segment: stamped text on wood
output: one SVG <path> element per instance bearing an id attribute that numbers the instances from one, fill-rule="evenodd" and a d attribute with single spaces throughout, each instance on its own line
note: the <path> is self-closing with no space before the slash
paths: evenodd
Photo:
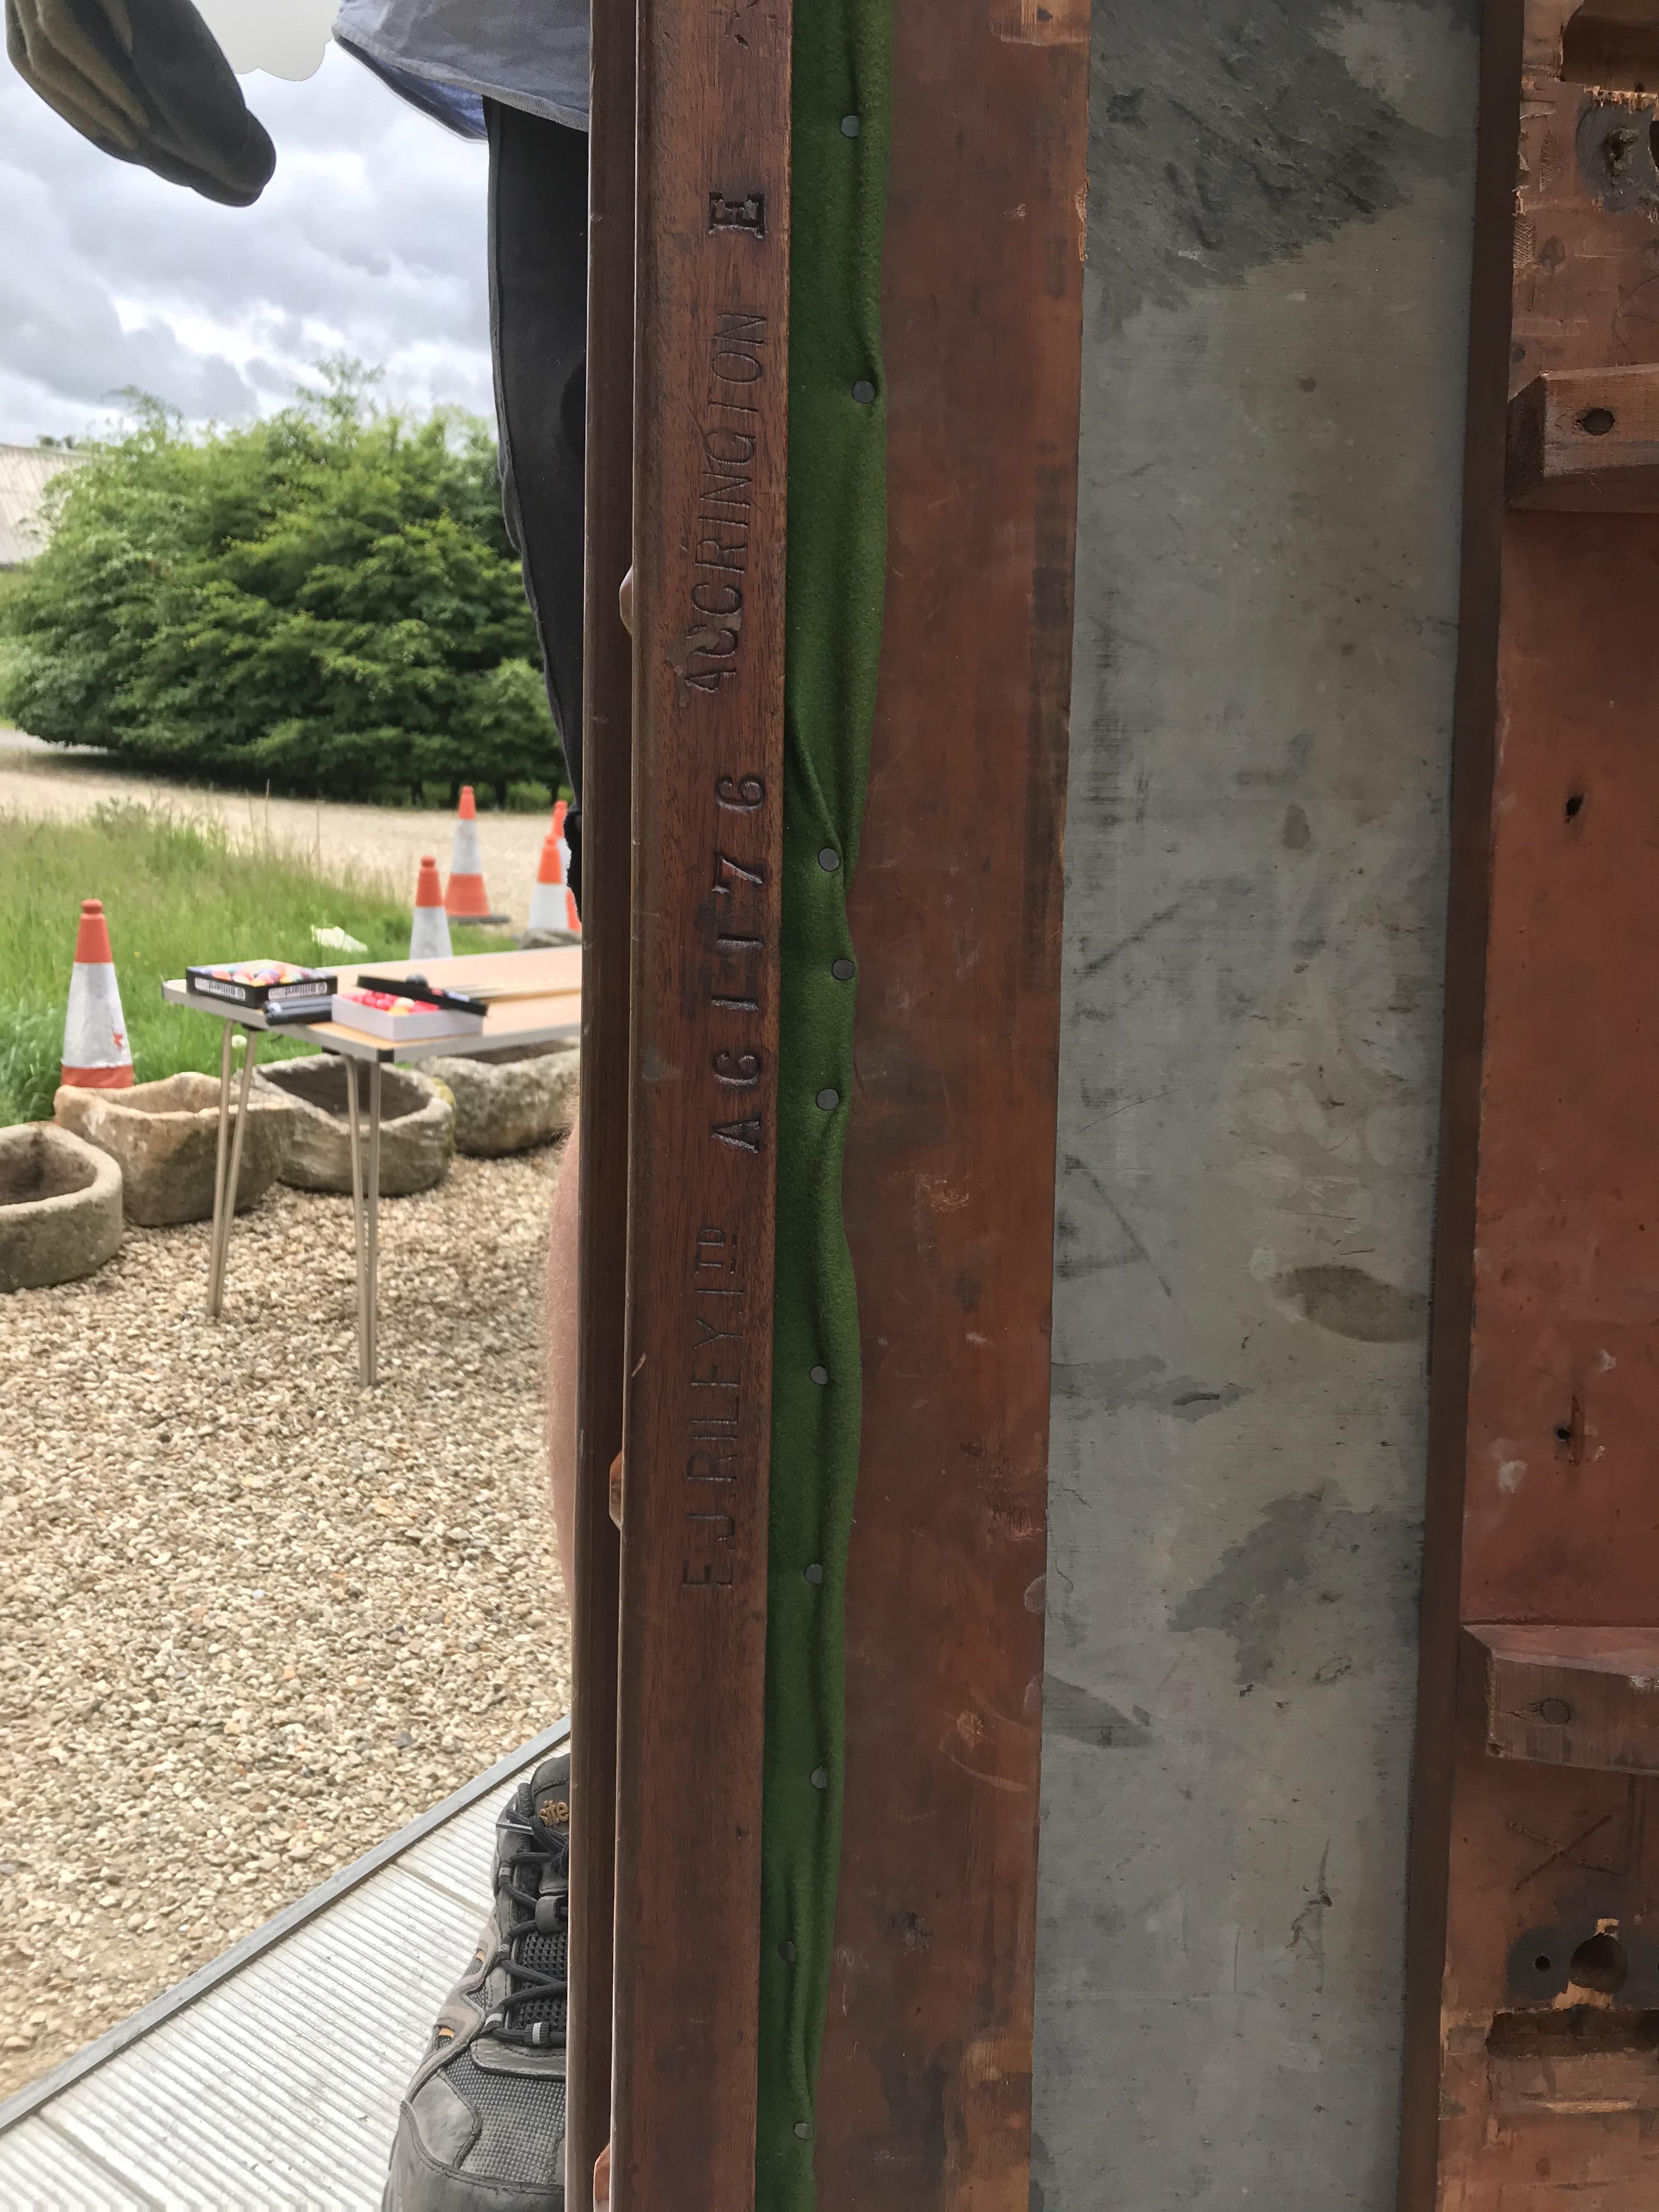
<path id="1" fill-rule="evenodd" d="M 742 2211 L 753 2199 L 777 1053 L 787 354 L 790 14 L 787 4 L 710 10 L 688 0 L 646 0 L 640 16 L 635 442 L 635 783 L 625 1510 L 619 1671 L 613 2203 L 617 2212 Z"/>

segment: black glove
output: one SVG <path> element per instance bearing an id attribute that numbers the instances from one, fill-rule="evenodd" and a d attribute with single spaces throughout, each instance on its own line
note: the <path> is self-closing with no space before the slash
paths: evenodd
<path id="1" fill-rule="evenodd" d="M 239 83 L 219 46 L 190 0 L 4 0 L 8 53 L 21 76 L 51 107 L 100 149 L 225 204 L 246 206 L 257 199 L 275 168 L 275 149 L 265 131 L 246 105 Z"/>

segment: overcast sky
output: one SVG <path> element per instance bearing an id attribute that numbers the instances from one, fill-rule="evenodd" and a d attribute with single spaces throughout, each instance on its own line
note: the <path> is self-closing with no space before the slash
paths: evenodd
<path id="1" fill-rule="evenodd" d="M 309 364 L 324 353 L 344 351 L 386 368 L 385 395 L 422 409 L 441 399 L 490 412 L 485 258 L 486 152 L 420 116 L 337 48 L 313 78 L 295 83 L 259 73 L 243 79 L 245 94 L 277 147 L 276 173 L 253 208 L 226 209 L 94 150 L 23 84 L 0 52 L 0 442 L 33 443 L 42 434 L 83 433 L 109 421 L 120 387 L 137 385 L 196 418 L 241 419 L 282 405 Z"/>

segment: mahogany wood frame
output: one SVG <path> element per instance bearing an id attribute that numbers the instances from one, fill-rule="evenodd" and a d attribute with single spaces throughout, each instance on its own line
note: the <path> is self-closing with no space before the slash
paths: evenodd
<path id="1" fill-rule="evenodd" d="M 849 914 L 859 962 L 854 1092 L 842 1191 L 860 1293 L 866 1402 L 855 1525 L 848 1580 L 848 1788 L 836 1959 L 817 2112 L 819 2203 L 835 2212 L 1028 2212 L 1065 793 L 1069 730 L 1085 186 L 1087 5 L 998 3 L 980 13 L 915 0 L 895 7 L 893 141 L 883 296 L 889 416 L 889 577 L 869 795 Z"/>
<path id="2" fill-rule="evenodd" d="M 1659 625 L 1659 501 L 1643 497 L 1641 378 L 1595 379 L 1659 362 L 1657 95 L 1627 83 L 1596 86 L 1563 52 L 1575 0 L 1489 0 L 1486 24 L 1467 473 L 1442 1145 L 1400 2205 L 1407 2212 L 1635 2212 L 1659 2198 L 1659 1822 L 1650 1820 L 1659 1741 L 1620 1656 L 1656 1647 L 1659 1537 L 1650 1466 L 1659 1398 L 1653 1329 L 1659 1178 L 1651 1131 L 1659 1059 L 1652 1001 L 1659 774 L 1652 738 L 1653 638 Z M 1617 43 L 1620 21 L 1650 41 L 1659 7 L 1588 9 Z M 1583 443 L 1613 430 L 1607 477 L 1583 467 Z"/>
<path id="3" fill-rule="evenodd" d="M 627 1469 L 617 1656 L 611 2191 L 616 2212 L 697 2205 L 737 2212 L 753 2203 L 775 1156 L 787 471 L 791 14 L 787 0 L 722 12 L 684 0 L 641 0 L 636 46 L 634 275 L 632 891 L 623 1438 Z"/>
<path id="4" fill-rule="evenodd" d="M 635 22 L 634 0 L 592 0 L 590 157 L 589 374 L 586 384 L 583 887 L 585 937 L 580 1135 L 575 1586 L 569 1594 L 573 1626 L 572 1894 L 567 2157 L 573 2205 L 580 2212 L 587 2178 L 610 2136 L 620 1541 L 608 1508 L 609 1469 L 623 1443 L 630 1018 L 632 652 L 617 601 L 632 550 Z"/>
<path id="5" fill-rule="evenodd" d="M 1064 795 L 1070 690 L 1089 21 L 1084 0 L 896 8 L 892 188 L 884 257 L 890 544 L 883 675 L 853 918 L 860 966 L 856 1078 L 843 1191 L 859 1277 L 866 1397 L 859 1504 L 848 1601 L 848 1800 L 833 1994 L 817 2114 L 820 2200 L 842 2212 L 1025 2212 L 1027 2199 Z M 574 2192 L 602 2143 L 613 2088 L 615 2212 L 741 2212 L 752 2199 L 765 1391 L 770 1373 L 768 1157 L 715 1139 L 696 1084 L 716 1054 L 755 1049 L 770 1068 L 767 963 L 775 945 L 776 749 L 781 738 L 787 11 L 744 10 L 742 54 L 688 0 L 644 0 L 639 46 L 637 257 L 624 275 L 626 10 L 598 0 L 590 382 L 586 993 L 576 1913 L 604 1916 L 613 1836 L 617 1866 L 613 2081 L 608 1923 L 578 1930 L 568 2165 Z M 764 366 L 740 638 L 690 619 L 691 471 L 718 347 Z M 732 1500 L 689 1549 L 682 1497 L 697 1285 L 742 1290 Z M 635 566 L 629 1166 L 616 1146 L 626 799 L 622 659 L 613 622 L 618 487 L 627 480 L 616 378 L 631 336 L 636 365 L 632 498 Z M 611 1764 L 617 1571 L 604 1482 L 626 1392 L 627 1502 L 621 1568 L 620 1740 Z M 621 1353 L 617 1225 L 628 1208 L 626 1358 Z M 699 1273 L 736 1233 L 742 1281 Z M 637 320 L 624 332 L 622 289 L 637 276 Z"/>

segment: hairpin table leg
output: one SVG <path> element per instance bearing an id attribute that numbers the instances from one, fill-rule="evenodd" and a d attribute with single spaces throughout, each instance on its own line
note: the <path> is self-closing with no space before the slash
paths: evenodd
<path id="1" fill-rule="evenodd" d="M 356 1279 L 359 1380 L 365 1387 L 373 1381 L 368 1281 L 368 1248 L 361 1117 L 358 1092 L 358 1069 L 356 1062 L 346 1059 L 343 1063 L 346 1073 L 353 1201 L 354 1255 Z"/>
<path id="2" fill-rule="evenodd" d="M 210 1247 L 210 1274 L 206 1309 L 210 1318 L 217 1318 L 219 1310 L 220 1253 L 225 1210 L 224 1202 L 233 1047 L 235 1024 L 228 1019 L 223 1024 L 218 1106 L 217 1139 L 215 1170 L 213 1208 Z"/>
<path id="3" fill-rule="evenodd" d="M 245 1030 L 245 1054 L 228 1170 L 216 1194 L 216 1229 L 210 1297 L 210 1316 L 216 1320 L 221 1313 L 231 1229 L 234 1216 L 252 1073 L 258 1048 L 258 1031 Z M 219 1158 L 222 1163 L 224 1148 L 224 1116 L 228 1077 L 228 1067 L 222 1077 Z M 230 1026 L 228 1023 L 226 1046 L 230 1047 Z"/>

